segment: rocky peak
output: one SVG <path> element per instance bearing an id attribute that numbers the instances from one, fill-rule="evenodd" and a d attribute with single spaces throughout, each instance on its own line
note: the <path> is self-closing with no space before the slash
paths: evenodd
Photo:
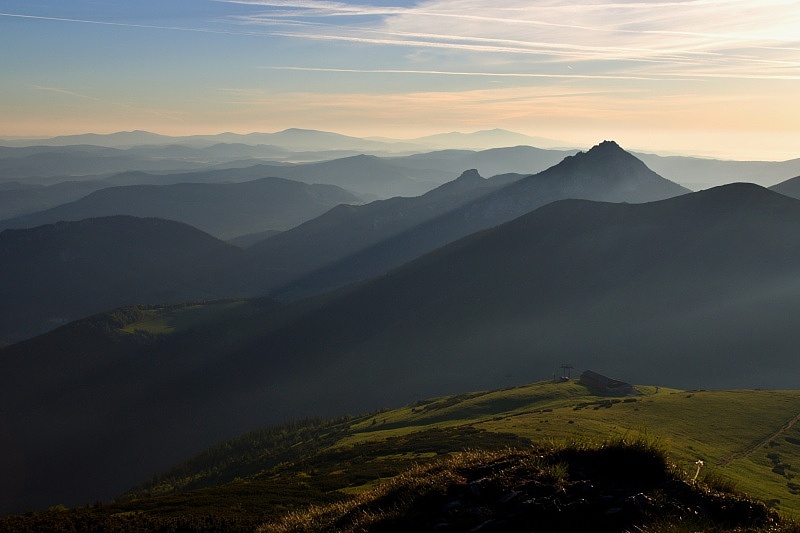
<path id="1" fill-rule="evenodd" d="M 465 171 L 455 180 L 463 183 L 468 182 L 481 182 L 485 180 L 479 173 L 477 169 L 470 169 Z"/>

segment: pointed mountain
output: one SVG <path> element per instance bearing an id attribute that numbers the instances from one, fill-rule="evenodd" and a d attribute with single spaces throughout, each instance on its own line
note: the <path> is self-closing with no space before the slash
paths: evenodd
<path id="1" fill-rule="evenodd" d="M 478 184 L 482 183 L 484 179 L 479 173 L 477 169 L 471 169 L 464 171 L 457 179 L 450 183 L 455 186 L 461 186 L 465 187 L 470 188 Z"/>
<path id="2" fill-rule="evenodd" d="M 553 201 L 570 198 L 632 203 L 653 201 L 685 194 L 688 190 L 657 175 L 639 160 L 611 141 L 605 141 L 588 151 L 569 156 L 553 167 L 510 184 L 450 212 L 388 239 L 289 285 L 275 295 L 281 298 L 290 299 L 316 294 L 359 280 L 378 275 L 455 240 L 470 234 L 514 219 Z"/>

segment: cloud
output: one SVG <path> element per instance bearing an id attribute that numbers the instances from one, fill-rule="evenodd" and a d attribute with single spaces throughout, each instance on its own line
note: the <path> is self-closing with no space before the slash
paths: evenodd
<path id="1" fill-rule="evenodd" d="M 99 101 L 100 99 L 95 97 L 65 89 L 56 87 L 34 85 L 33 89 L 42 91 L 46 91 L 69 96 L 84 99 L 95 101 Z"/>
<path id="2" fill-rule="evenodd" d="M 735 79 L 794 80 L 800 73 L 800 4 L 792 0 L 693 0 L 585 2 L 575 4 L 566 0 L 512 0 L 493 6 L 484 0 L 427 0 L 411 6 L 384 6 L 320 0 L 214 0 L 220 4 L 237 5 L 236 14 L 187 27 L 4 13 L 0 16 L 75 23 L 192 32 L 286 38 L 313 42 L 350 44 L 385 49 L 414 49 L 428 51 L 427 61 L 438 71 L 455 57 L 464 63 L 503 66 L 502 72 L 560 77 L 554 69 L 572 68 L 579 74 L 623 78 Z M 391 65 L 403 70 L 397 62 Z"/>
<path id="3" fill-rule="evenodd" d="M 271 66 L 262 68 L 270 70 L 300 71 L 315 72 L 342 73 L 378 74 L 421 75 L 432 75 L 500 78 L 552 78 L 575 79 L 605 79 L 651 81 L 660 81 L 664 79 L 657 77 L 610 75 L 585 75 L 569 73 L 561 74 L 548 74 L 509 72 L 442 71 L 438 70 L 390 69 L 352 69 L 317 67 L 283 66 Z"/>
<path id="4" fill-rule="evenodd" d="M 217 30 L 210 28 L 186 27 L 157 25 L 139 24 L 122 22 L 104 21 L 85 19 L 43 16 L 12 13 L 0 13 L 0 17 L 25 19 L 45 21 L 111 26 L 132 28 L 164 30 L 201 33 L 222 34 L 230 34 L 239 35 L 245 33 L 239 30 L 235 31 Z"/>
<path id="5" fill-rule="evenodd" d="M 689 0 L 573 3 L 566 0 L 512 0 L 494 6 L 483 0 L 430 0 L 408 7 L 389 7 L 311 0 L 217 0 L 223 2 L 251 5 L 254 12 L 230 19 L 242 25 L 259 26 L 276 35 L 298 39 L 366 45 L 425 49 L 446 59 L 449 52 L 493 57 L 495 62 L 515 63 L 518 72 L 536 67 L 544 75 L 548 66 L 555 63 L 584 64 L 583 70 L 611 75 L 682 77 L 684 73 L 691 77 L 762 79 L 795 79 L 800 72 L 800 4 L 792 0 Z M 277 25 L 289 22 L 314 23 L 314 29 L 284 31 Z"/>

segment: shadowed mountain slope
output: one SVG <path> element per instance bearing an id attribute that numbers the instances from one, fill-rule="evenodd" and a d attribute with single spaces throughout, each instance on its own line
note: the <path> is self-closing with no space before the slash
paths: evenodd
<path id="1" fill-rule="evenodd" d="M 84 181 L 67 181 L 49 185 L 42 185 L 26 183 L 7 183 L 0 193 L 0 221 L 41 211 L 69 202 L 75 201 L 95 191 L 109 186 L 102 180 L 88 180 Z"/>
<path id="2" fill-rule="evenodd" d="M 291 299 L 323 292 L 348 283 L 378 275 L 466 235 L 506 222 L 556 200 L 571 198 L 619 202 L 647 202 L 685 194 L 688 190 L 659 176 L 650 170 L 639 160 L 622 149 L 614 142 L 606 141 L 586 152 L 567 157 L 560 163 L 540 173 L 526 177 L 428 222 L 421 224 L 295 282 L 276 293 L 280 298 Z"/>
<path id="3" fill-rule="evenodd" d="M 131 169 L 137 169 L 145 171 L 154 171 L 187 170 L 202 167 L 201 163 L 174 158 L 156 158 L 131 153 L 121 150 L 88 145 L 60 147 L 38 147 L 16 148 L 0 147 L 0 177 L 3 181 L 13 179 L 22 179 L 31 177 L 44 178 L 62 176 L 104 175 Z"/>
<path id="4" fill-rule="evenodd" d="M 255 165 L 249 164 L 244 168 L 229 168 L 163 175 L 149 174 L 138 172 L 123 173 L 107 179 L 111 182 L 123 185 L 148 183 L 153 184 L 184 183 L 216 183 L 232 181 L 245 181 L 267 176 L 273 176 L 306 183 L 334 185 L 371 198 L 387 198 L 400 195 L 407 196 L 422 194 L 442 182 L 440 170 L 434 173 L 436 179 L 430 179 L 431 172 L 422 172 L 400 166 L 374 156 L 358 155 L 319 162 L 295 164 L 264 163 Z"/>
<path id="5" fill-rule="evenodd" d="M 130 477 L 109 478 L 91 450 L 104 449 L 103 463 L 118 464 L 132 453 L 139 459 L 139 476 L 215 440 L 262 424 L 310 415 L 335 415 L 455 392 L 500 387 L 550 377 L 554 367 L 567 360 L 579 368 L 599 368 L 634 382 L 656 382 L 684 388 L 792 388 L 800 366 L 795 350 L 800 340 L 795 318 L 800 312 L 800 202 L 753 185 L 737 184 L 657 202 L 638 204 L 614 204 L 577 200 L 557 201 L 506 224 L 472 235 L 378 278 L 288 308 L 210 324 L 188 333 L 148 336 L 148 346 L 125 353 L 98 348 L 93 360 L 118 359 L 113 371 L 103 375 L 81 349 L 71 353 L 60 348 L 74 326 L 0 350 L 6 371 L 0 377 L 2 416 L 0 426 L 8 430 L 2 456 L 64 474 L 52 488 L 73 484 L 77 471 L 120 492 Z M 26 353 L 76 369 L 72 375 L 46 373 Z M 94 499 L 91 492 L 71 492 L 80 502 Z M 82 346 L 97 344 L 89 335 Z M 20 488 L 3 489 L 12 496 Z"/>
<path id="6" fill-rule="evenodd" d="M 784 181 L 769 188 L 772 190 L 779 193 L 793 198 L 800 199 L 800 176 Z"/>
<path id="7" fill-rule="evenodd" d="M 290 166 L 281 169 L 280 176 L 310 183 L 333 184 L 360 194 L 369 195 L 379 198 L 389 198 L 395 196 L 412 196 L 422 194 L 436 186 L 439 181 L 434 181 L 424 178 L 418 179 L 414 171 L 395 165 L 375 156 L 359 155 L 329 161 Z"/>
<path id="8" fill-rule="evenodd" d="M 27 228 L 59 221 L 118 215 L 164 218 L 184 222 L 224 240 L 250 233 L 269 230 L 286 230 L 316 216 L 341 203 L 358 203 L 361 199 L 338 187 L 327 185 L 311 185 L 279 178 L 262 178 L 257 180 L 239 183 L 214 184 L 183 183 L 171 185 L 142 185 L 106 188 L 92 193 L 82 199 L 37 213 L 0 222 L 0 228 Z"/>
<path id="9" fill-rule="evenodd" d="M 678 156 L 661 156 L 652 154 L 636 153 L 648 166 L 661 175 L 671 180 L 686 186 L 693 190 L 697 190 L 734 182 L 751 182 L 767 187 L 783 181 L 790 177 L 800 174 L 800 158 L 783 161 L 737 161 Z"/>
<path id="10" fill-rule="evenodd" d="M 255 245 L 248 250 L 249 269 L 255 273 L 252 285 L 264 291 L 268 291 L 310 272 L 423 223 L 471 201 L 522 177 L 517 175 L 504 175 L 485 180 L 474 170 L 464 172 L 459 178 L 418 197 L 398 197 L 373 202 L 363 205 L 340 205 L 316 218 Z M 260 274 L 266 264 L 273 273 L 268 279 Z"/>
<path id="11" fill-rule="evenodd" d="M 55 223 L 31 229 L 2 231 L 0 238 L 0 339 L 14 340 L 38 334 L 75 319 L 112 308 L 135 303 L 174 302 L 203 298 L 218 298 L 224 295 L 222 287 L 208 281 L 206 273 L 221 268 L 240 256 L 241 251 L 185 224 L 159 219 L 143 219 L 123 216 Z"/>

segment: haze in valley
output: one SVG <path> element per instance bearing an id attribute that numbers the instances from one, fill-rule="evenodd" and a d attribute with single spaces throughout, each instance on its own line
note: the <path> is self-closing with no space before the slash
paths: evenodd
<path id="1" fill-rule="evenodd" d="M 479 390 L 500 389 L 513 398 L 521 390 L 568 391 L 583 406 L 612 407 L 611 401 L 583 401 L 597 392 L 557 378 L 554 369 L 597 370 L 647 388 L 648 396 L 679 389 L 765 389 L 745 406 L 755 413 L 774 390 L 797 387 L 800 295 L 800 3 L 780 0 L 546 0 L 494 2 L 483 0 L 241 0 L 43 1 L 0 0 L 0 473 L 0 514 L 112 499 L 222 440 L 271 424 L 287 423 L 269 461 L 316 444 L 302 427 L 329 427 L 322 419 L 409 405 L 410 428 L 421 412 L 457 405 Z M 800 420 L 795 409 L 789 422 L 781 411 L 736 434 L 750 449 L 732 451 L 728 463 L 777 441 Z M 783 496 L 798 494 L 791 467 L 771 451 L 752 470 Z M 545 416 L 541 397 L 500 401 L 519 409 Z M 795 393 L 782 391 L 781 409 L 792 410 Z M 366 431 L 383 431 L 377 414 Z"/>

